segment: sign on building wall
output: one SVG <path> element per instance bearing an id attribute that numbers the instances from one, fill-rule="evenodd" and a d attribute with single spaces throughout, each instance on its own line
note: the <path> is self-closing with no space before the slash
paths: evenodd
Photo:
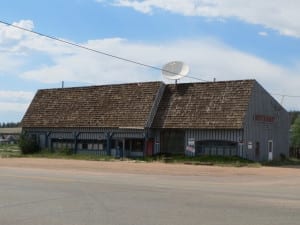
<path id="1" fill-rule="evenodd" d="M 275 118 L 274 116 L 266 115 L 259 114 L 255 114 L 254 116 L 254 120 L 256 121 L 265 122 L 271 123 L 275 122 Z"/>
<path id="2" fill-rule="evenodd" d="M 195 154 L 195 139 L 193 138 L 188 138 L 188 142 L 186 148 L 186 155 L 189 156 L 194 156 Z"/>
<path id="3" fill-rule="evenodd" d="M 249 141 L 248 144 L 248 148 L 250 151 L 253 147 L 253 145 L 251 141 Z"/>

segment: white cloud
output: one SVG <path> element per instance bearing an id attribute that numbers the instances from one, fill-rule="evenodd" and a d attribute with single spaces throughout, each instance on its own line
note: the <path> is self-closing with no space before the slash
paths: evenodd
<path id="1" fill-rule="evenodd" d="M 300 37 L 300 16 L 299 11 L 300 5 L 300 1 L 296 0 L 283 1 L 281 0 L 266 1 L 256 0 L 248 1 L 250 0 L 183 0 L 185 1 L 171 0 L 114 0 L 113 5 L 124 7 L 130 7 L 143 13 L 152 13 L 157 8 L 172 12 L 173 13 L 181 14 L 187 16 L 199 16 L 218 19 L 235 18 L 253 24 L 259 24 L 272 29 L 279 31 L 281 34 L 289 36 Z"/>
<path id="2" fill-rule="evenodd" d="M 115 38 L 114 39 L 94 40 L 83 44 L 88 47 L 110 53 L 119 56 L 159 67 L 162 67 L 164 63 L 174 60 L 182 60 L 191 66 L 191 75 L 206 80 L 213 80 L 214 76 L 217 80 L 248 79 L 257 79 L 269 92 L 289 93 L 294 94 L 299 93 L 298 85 L 300 82 L 299 71 L 299 67 L 287 68 L 273 64 L 261 58 L 240 51 L 232 48 L 216 40 L 210 38 L 193 40 L 177 41 L 161 44 L 163 45 L 137 43 L 133 43 L 123 39 Z M 38 69 L 26 71 L 21 75 L 23 78 L 50 83 L 57 83 L 62 80 L 66 81 L 87 82 L 92 84 L 115 83 L 145 81 L 162 79 L 159 71 L 152 70 L 144 67 L 128 63 L 109 57 L 82 50 L 77 50 L 71 55 L 66 55 L 54 60 L 54 65 L 50 66 L 44 66 Z M 196 81 L 186 77 L 183 81 L 187 82 Z M 300 104 L 298 103 L 297 107 L 300 108 Z"/>
<path id="3" fill-rule="evenodd" d="M 262 31 L 258 33 L 260 36 L 264 36 L 264 37 L 268 36 L 268 33 L 263 31 Z"/>
<path id="4" fill-rule="evenodd" d="M 162 67 L 164 63 L 175 60 L 181 60 L 190 65 L 191 71 L 190 75 L 207 80 L 213 80 L 214 76 L 217 80 L 247 79 L 255 78 L 269 91 L 274 93 L 287 93 L 291 95 L 299 95 L 299 90 L 298 86 L 300 79 L 298 75 L 300 71 L 300 62 L 293 67 L 288 68 L 273 64 L 261 58 L 240 51 L 211 38 L 204 38 L 200 39 L 176 41 L 158 44 L 137 43 L 119 38 L 110 38 L 112 39 L 91 40 L 81 44 L 85 46 L 115 55 L 158 67 Z M 20 40 L 13 44 L 5 45 L 0 47 L 13 51 L 4 55 L 0 55 L 0 70 L 8 65 L 10 70 L 21 71 L 19 74 L 20 78 L 47 83 L 57 83 L 63 80 L 67 82 L 81 82 L 95 84 L 113 83 L 134 82 L 154 80 L 161 80 L 162 78 L 159 71 L 121 61 L 113 58 L 73 47 L 63 46 L 59 43 L 42 38 L 30 36 L 31 34 L 26 35 Z M 24 92 L 17 93 L 7 91 L 5 92 L 0 92 L 0 103 L 10 109 L 18 110 L 28 104 L 33 94 Z M 19 64 L 11 63 L 10 59 L 14 59 L 15 54 L 21 53 L 29 57 L 34 52 L 45 55 L 49 58 L 50 62 L 45 61 L 43 65 L 37 64 L 33 70 L 31 67 L 24 67 L 20 61 Z M 285 101 L 287 109 L 295 107 L 300 108 L 300 100 L 296 98 L 294 102 Z M 196 81 L 186 77 L 182 82 Z M 13 96 L 12 100 L 6 102 L 6 96 Z"/>
<path id="5" fill-rule="evenodd" d="M 20 56 L 28 55 L 33 52 L 44 52 L 48 54 L 56 57 L 60 55 L 66 54 L 70 54 L 74 52 L 74 48 L 58 41 L 51 40 L 51 39 L 41 36 L 19 29 L 13 27 L 0 24 L 0 52 L 5 53 L 10 56 Z M 12 23 L 17 26 L 25 28 L 31 31 L 34 27 L 33 21 L 29 20 L 20 20 L 22 21 Z"/>
<path id="6" fill-rule="evenodd" d="M 7 121 L 20 121 L 22 117 L 27 109 L 30 103 L 33 98 L 34 94 L 33 92 L 23 91 L 10 91 L 12 90 L 5 91 L 1 90 L 0 93 L 0 122 Z M 5 118 L 4 120 L 2 119 Z"/>
<path id="7" fill-rule="evenodd" d="M 21 113 L 25 113 L 25 112 L 27 109 L 29 105 L 29 103 L 16 103 L 4 102 L 0 102 L 0 112 L 4 113 L 13 112 Z"/>
<path id="8" fill-rule="evenodd" d="M 0 25 L 0 44 L 2 39 L 7 41 L 10 40 L 20 40 L 24 38 L 27 34 L 27 33 L 22 30 L 12 27 L 1 24 Z M 21 27 L 26 29 L 31 30 L 34 28 L 34 25 L 32 21 L 30 20 L 22 20 L 18 22 L 14 22 L 13 25 L 16 26 Z"/>
<path id="9" fill-rule="evenodd" d="M 6 91 L 0 90 L 0 101 L 2 102 L 6 101 L 13 102 L 27 102 L 31 101 L 34 95 L 34 93 L 33 92 L 23 91 Z"/>
<path id="10" fill-rule="evenodd" d="M 12 56 L 11 54 L 5 51 L 1 52 L 1 49 L 0 51 L 0 76 L 1 78 L 1 74 L 5 74 L 10 72 L 10 71 L 14 70 L 20 66 L 21 66 L 22 62 L 19 60 L 13 57 Z"/>

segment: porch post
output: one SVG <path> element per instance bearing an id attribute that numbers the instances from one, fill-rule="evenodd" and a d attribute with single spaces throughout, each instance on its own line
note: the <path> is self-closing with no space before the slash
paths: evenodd
<path id="1" fill-rule="evenodd" d="M 77 148 L 78 142 L 78 138 L 81 133 L 82 132 L 74 132 L 74 146 L 73 153 L 76 154 L 78 149 Z"/>
<path id="2" fill-rule="evenodd" d="M 143 157 L 146 157 L 147 153 L 146 155 L 147 151 L 147 147 L 148 135 L 148 130 L 145 131 L 144 140 L 144 144 L 143 148 L 144 146 L 143 153 Z"/>
<path id="3" fill-rule="evenodd" d="M 113 133 L 108 132 L 106 133 L 107 143 L 107 154 L 108 156 L 111 155 L 111 139 L 113 135 Z"/>
<path id="4" fill-rule="evenodd" d="M 46 132 L 45 137 L 45 147 L 48 148 L 49 144 L 49 137 L 51 134 L 51 132 Z M 51 146 L 50 145 L 50 147 L 51 147 Z"/>
<path id="5" fill-rule="evenodd" d="M 123 138 L 122 143 L 122 158 L 124 158 L 125 152 L 125 138 Z"/>

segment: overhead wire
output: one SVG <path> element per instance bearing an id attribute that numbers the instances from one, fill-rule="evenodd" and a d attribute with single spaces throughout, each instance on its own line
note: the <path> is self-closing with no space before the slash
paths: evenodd
<path id="1" fill-rule="evenodd" d="M 293 95 L 283 94 L 272 93 L 272 95 L 275 95 L 283 97 L 283 96 L 286 97 L 296 98 L 300 98 L 300 96 Z"/>
<path id="2" fill-rule="evenodd" d="M 115 55 L 102 51 L 87 47 L 76 43 L 58 38 L 57 37 L 45 34 L 35 31 L 22 27 L 13 24 L 0 20 L 0 23 L 15 28 L 28 32 L 32 33 L 36 35 L 44 37 L 73 46 L 89 51 L 100 54 L 123 61 L 152 69 L 162 71 L 176 75 L 178 75 L 178 73 L 160 68 L 152 65 L 137 61 Z M 186 77 L 197 80 L 206 82 L 210 82 L 210 81 L 199 78 L 192 76 L 188 75 L 184 77 Z"/>
<path id="3" fill-rule="evenodd" d="M 123 61 L 141 66 L 156 70 L 157 70 L 169 73 L 176 75 L 178 75 L 179 74 L 172 71 L 166 70 L 162 68 L 148 64 L 134 60 L 123 57 L 118 56 L 113 54 L 98 50 L 81 45 L 76 43 L 58 38 L 54 36 L 49 35 L 35 31 L 22 27 L 0 20 L 0 23 L 18 29 L 40 36 L 60 42 L 89 51 L 103 55 L 109 57 L 114 58 L 118 60 Z M 300 98 L 300 96 L 289 95 L 285 94 L 280 94 L 274 93 L 271 95 L 277 95 L 282 97 L 282 102 L 285 97 L 297 98 Z M 193 75 L 186 75 L 185 77 L 205 82 L 211 82 L 211 81 L 203 79 L 196 77 Z"/>
<path id="4" fill-rule="evenodd" d="M 272 95 L 279 96 L 281 97 L 280 102 L 280 103 L 282 106 L 286 97 L 293 98 L 300 98 L 300 96 L 293 95 L 281 94 L 275 93 L 271 93 Z"/>

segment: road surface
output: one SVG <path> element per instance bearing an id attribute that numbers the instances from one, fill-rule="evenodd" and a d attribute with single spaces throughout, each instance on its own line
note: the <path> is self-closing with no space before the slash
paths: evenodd
<path id="1" fill-rule="evenodd" d="M 113 162 L 95 162 L 68 160 L 31 159 L 0 159 L 0 225 L 128 225 L 237 225 L 280 225 L 299 224 L 300 218 L 300 168 L 229 168 L 202 166 L 180 165 L 169 165 L 157 163 Z"/>

